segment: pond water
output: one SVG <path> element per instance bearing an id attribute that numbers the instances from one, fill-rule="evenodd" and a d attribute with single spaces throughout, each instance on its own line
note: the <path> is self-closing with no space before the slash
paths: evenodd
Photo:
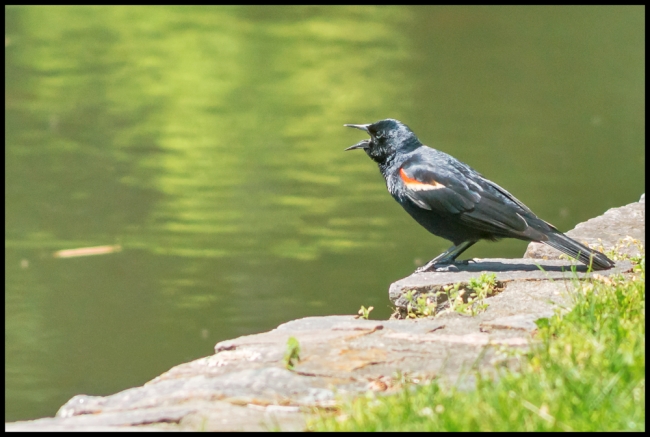
<path id="1" fill-rule="evenodd" d="M 317 315 L 356 314 L 361 305 L 374 307 L 371 318 L 389 317 L 388 286 L 451 245 L 425 232 L 391 199 L 375 165 L 361 152 L 342 152 L 365 134 L 343 127 L 343 123 L 367 123 L 390 117 L 407 123 L 424 143 L 456 156 L 514 194 L 541 217 L 565 231 L 607 209 L 636 201 L 644 190 L 645 92 L 644 7 L 472 7 L 8 7 L 5 21 L 5 207 L 5 416 L 7 421 L 50 416 L 74 394 L 105 395 L 142 384 L 175 365 L 211 354 L 217 341 L 268 330 L 288 320 Z M 509 240 L 496 243 L 481 242 L 464 254 L 468 257 L 519 257 L 527 243 Z M 57 251 L 111 245 L 110 254 L 55 258 Z"/>

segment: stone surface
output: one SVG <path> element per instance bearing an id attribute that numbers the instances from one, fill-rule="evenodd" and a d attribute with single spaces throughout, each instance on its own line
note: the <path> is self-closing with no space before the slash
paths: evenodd
<path id="1" fill-rule="evenodd" d="M 499 287 L 504 287 L 507 283 L 515 281 L 572 280 L 576 278 L 582 279 L 592 275 L 592 273 L 586 273 L 588 267 L 575 261 L 531 259 L 476 259 L 468 264 L 455 264 L 455 272 L 434 272 L 416 273 L 392 283 L 389 289 L 389 298 L 396 307 L 404 309 L 408 306 L 407 292 L 411 292 L 413 300 L 423 294 L 441 292 L 445 286 L 459 283 L 468 284 L 470 279 L 477 278 L 483 273 L 495 273 Z M 630 261 L 620 261 L 614 268 L 596 272 L 604 276 L 623 273 L 630 271 L 632 267 Z M 443 292 L 438 298 L 440 303 L 447 299 Z"/>
<path id="2" fill-rule="evenodd" d="M 547 313 L 521 314 L 498 318 L 481 323 L 481 327 L 485 330 L 496 329 L 517 329 L 531 332 L 536 329 L 535 321 L 544 316 L 550 317 L 553 313 L 550 311 Z"/>
<path id="3" fill-rule="evenodd" d="M 643 194 L 638 202 L 633 203 L 617 208 L 611 208 L 602 215 L 579 224 L 572 230 L 565 233 L 567 235 L 595 249 L 602 249 L 606 251 L 618 246 L 618 252 L 631 256 L 638 256 L 642 249 L 631 242 L 638 239 L 644 247 L 645 243 L 645 194 Z M 562 253 L 542 243 L 530 243 L 523 258 L 549 259 L 558 259 Z"/>
<path id="4" fill-rule="evenodd" d="M 569 307 L 573 281 L 589 276 L 585 266 L 572 261 L 536 259 L 480 259 L 465 265 L 452 266 L 451 271 L 415 274 L 391 284 L 389 295 L 398 308 L 406 308 L 405 294 L 411 290 L 413 296 L 442 289 L 444 285 L 467 282 L 484 271 L 495 272 L 500 292 L 484 300 L 488 309 L 472 317 L 452 312 L 442 312 L 434 318 L 377 321 L 359 319 L 354 316 L 309 317 L 284 323 L 271 331 L 220 342 L 215 347 L 216 354 L 176 366 L 146 384 L 108 396 L 77 395 L 62 406 L 55 417 L 5 424 L 6 431 L 113 431 L 185 430 L 230 431 L 303 430 L 314 406 L 330 407 L 337 398 L 358 396 L 369 391 L 390 392 L 402 388 L 397 373 L 406 374 L 416 383 L 436 378 L 469 389 L 473 383 L 472 370 L 493 374 L 498 366 L 518 366 L 506 352 L 514 348 L 526 349 L 533 340 L 539 318 L 549 317 L 561 308 Z M 627 235 L 644 240 L 644 210 L 638 203 L 615 209 L 576 227 L 586 239 L 604 235 L 603 241 L 613 245 Z M 284 361 L 288 337 L 295 337 L 300 345 L 300 358 L 289 371 Z M 626 274 L 632 267 L 628 261 L 619 261 L 614 269 L 596 272 L 601 275 Z"/>

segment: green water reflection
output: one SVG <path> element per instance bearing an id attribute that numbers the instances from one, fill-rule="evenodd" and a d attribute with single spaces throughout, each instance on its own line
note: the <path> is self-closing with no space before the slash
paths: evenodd
<path id="1" fill-rule="evenodd" d="M 394 117 L 408 123 L 424 142 L 457 156 L 513 193 L 543 218 L 564 230 L 611 207 L 638 200 L 644 185 L 644 7 L 14 7 L 5 9 L 6 175 L 5 414 L 8 421 L 49 415 L 74 394 L 104 395 L 141 384 L 178 363 L 210 354 L 216 341 L 270 329 L 282 322 L 309 315 L 352 314 L 362 305 L 374 305 L 374 318 L 388 317 L 387 285 L 449 246 L 418 227 L 390 198 L 374 165 L 362 154 L 341 152 L 361 137 L 341 125 Z M 121 243 L 123 252 L 93 257 L 53 259 L 56 250 Z M 526 243 L 477 244 L 467 256 L 521 256 Z"/>

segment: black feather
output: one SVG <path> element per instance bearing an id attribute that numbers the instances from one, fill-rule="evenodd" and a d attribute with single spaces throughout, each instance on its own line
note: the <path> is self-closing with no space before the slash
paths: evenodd
<path id="1" fill-rule="evenodd" d="M 592 265 L 593 270 L 602 270 L 614 267 L 614 263 L 602 253 L 595 251 L 576 241 L 561 233 L 547 233 L 548 240 L 542 242 L 574 258 L 587 265 Z"/>

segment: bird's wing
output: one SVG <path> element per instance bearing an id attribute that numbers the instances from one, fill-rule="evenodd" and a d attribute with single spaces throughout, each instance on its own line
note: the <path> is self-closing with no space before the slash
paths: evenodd
<path id="1" fill-rule="evenodd" d="M 421 208 L 438 212 L 445 215 L 458 214 L 458 219 L 479 229 L 489 232 L 506 235 L 515 232 L 523 232 L 529 227 L 523 215 L 530 211 L 517 200 L 511 201 L 509 193 L 497 186 L 493 187 L 491 183 L 475 171 L 459 162 L 449 163 L 443 167 L 416 160 L 407 160 L 399 170 L 399 178 L 404 185 L 406 196 Z"/>
<path id="2" fill-rule="evenodd" d="M 399 168 L 399 176 L 405 188 L 406 195 L 421 208 L 450 214 L 455 214 L 472 210 L 480 199 L 479 195 L 460 180 L 445 172 L 437 171 L 429 165 L 413 161 L 407 161 Z"/>

